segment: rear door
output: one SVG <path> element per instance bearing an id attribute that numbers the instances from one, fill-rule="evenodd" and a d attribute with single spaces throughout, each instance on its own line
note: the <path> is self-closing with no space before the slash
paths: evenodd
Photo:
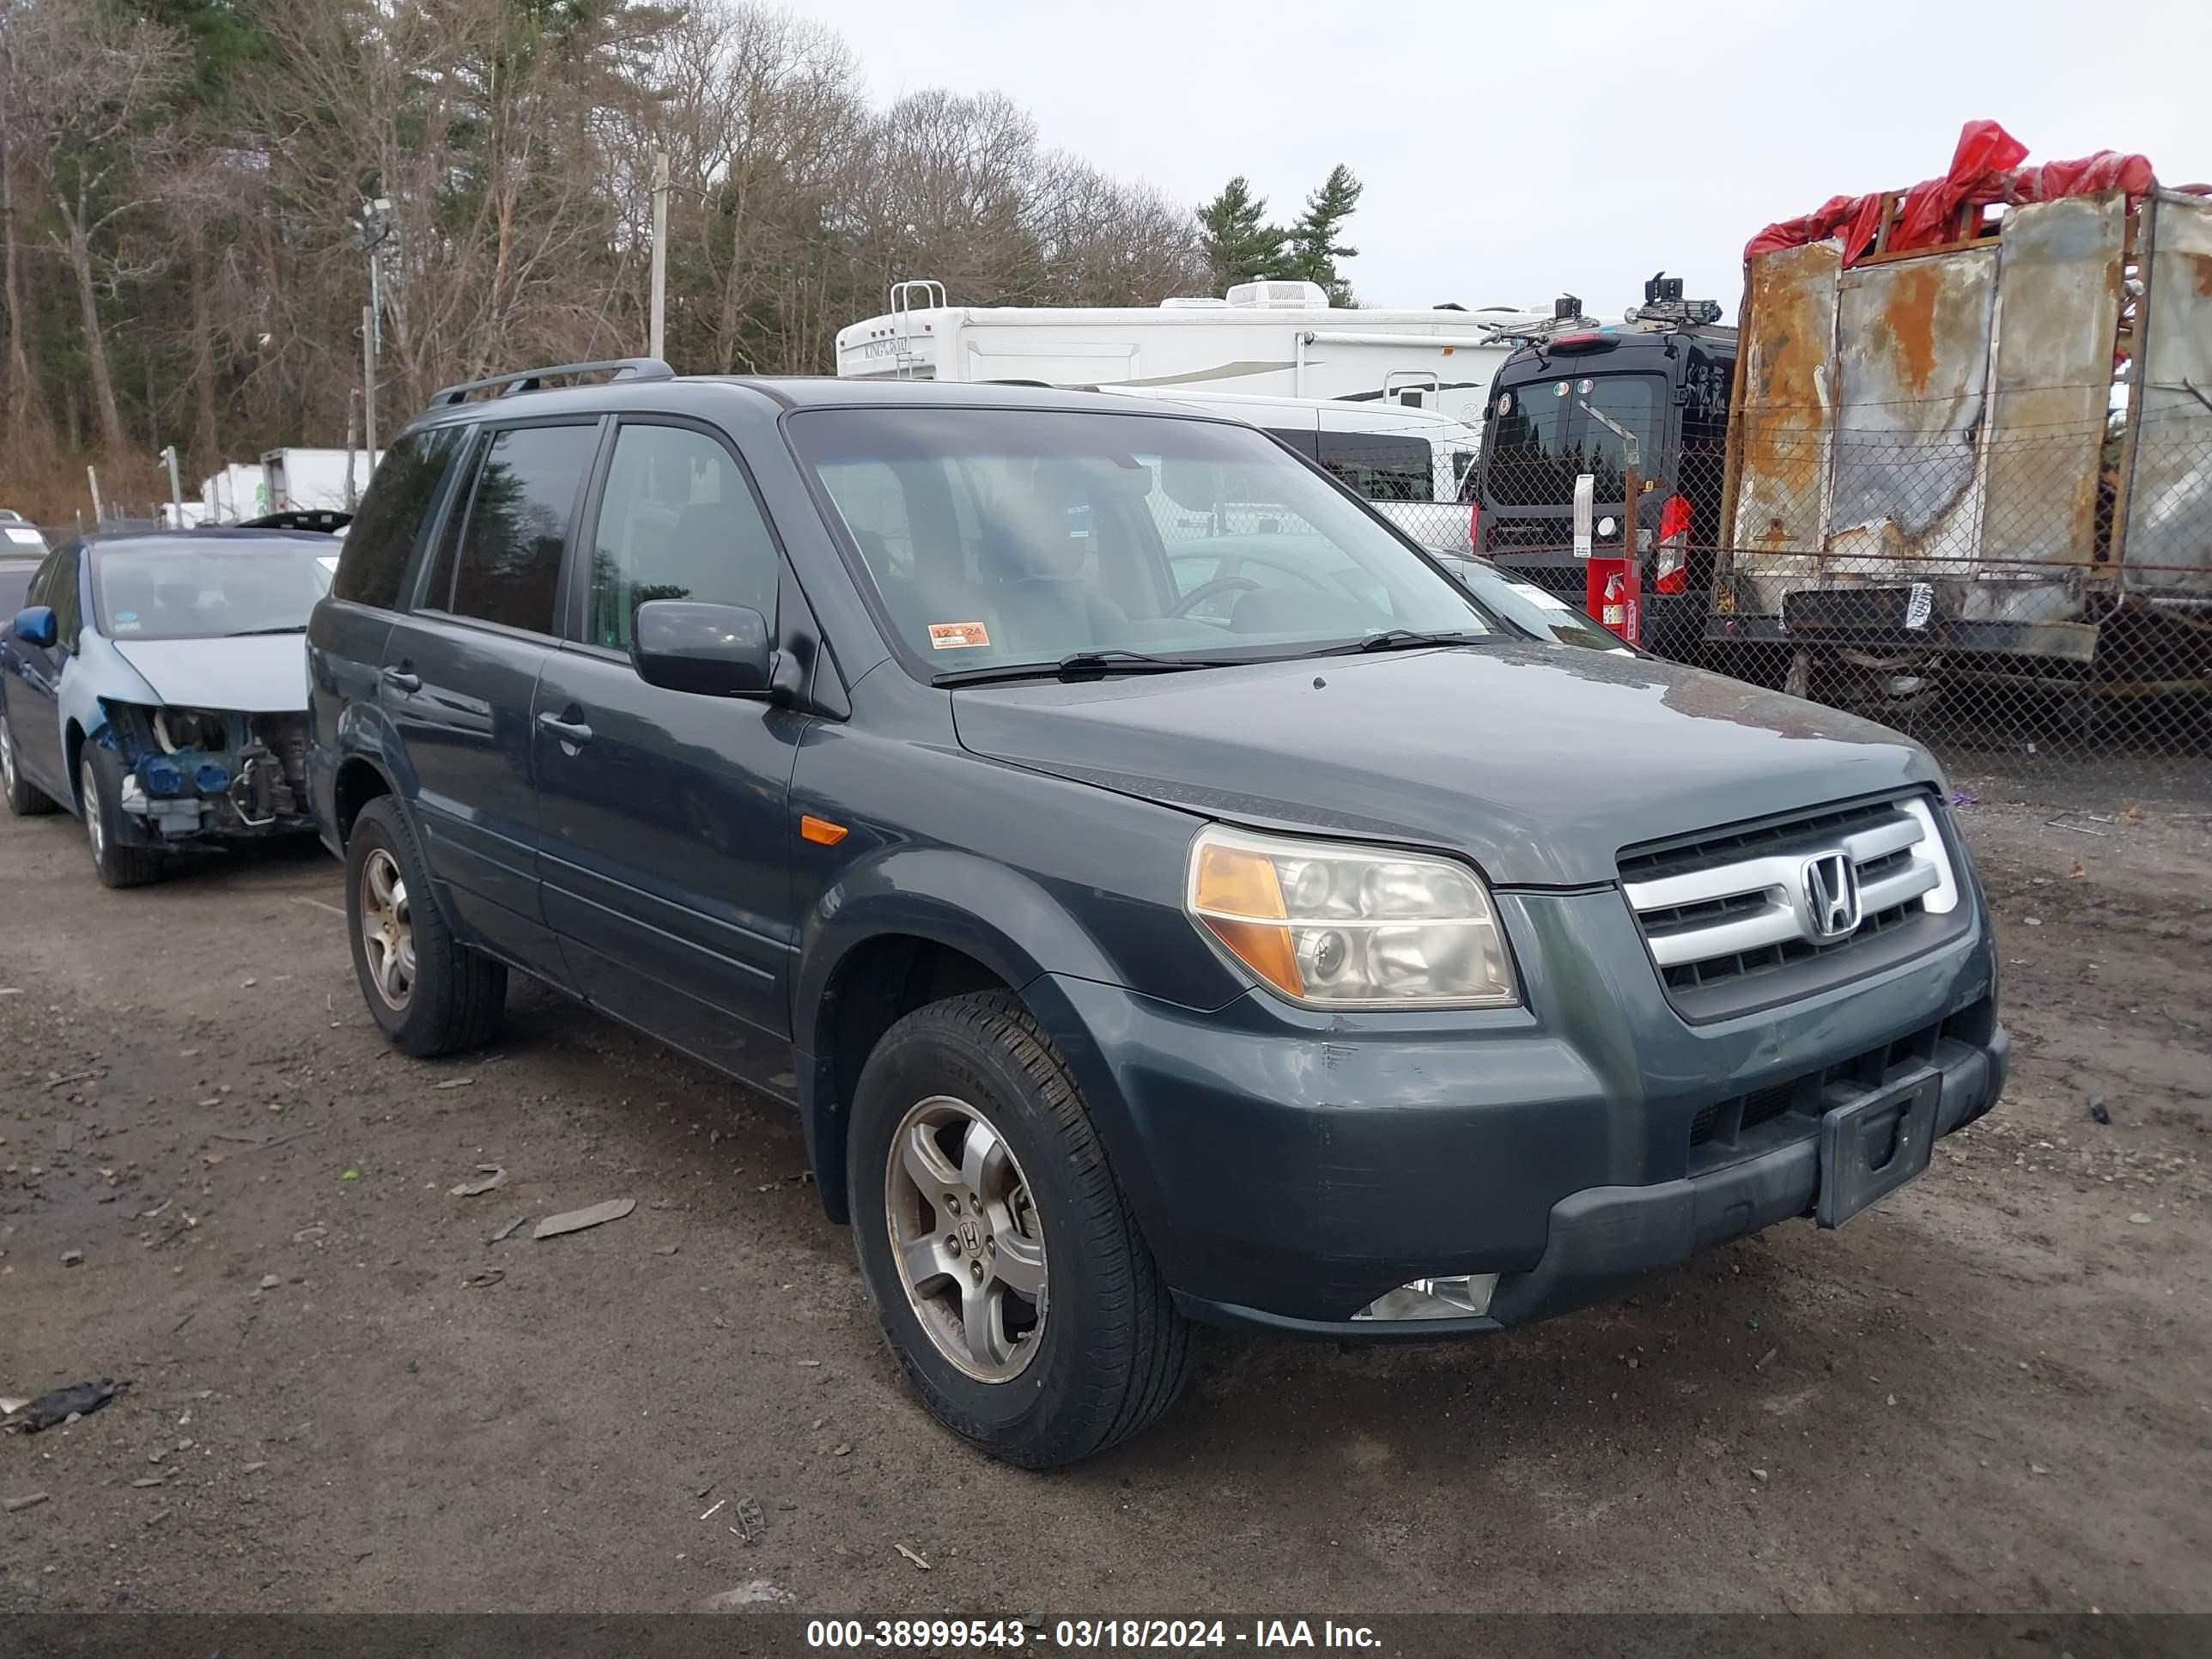
<path id="1" fill-rule="evenodd" d="M 601 422 L 590 418 L 488 425 L 476 435 L 410 611 L 392 627 L 385 647 L 379 698 L 404 750 L 407 788 L 432 874 L 450 898 L 450 911 L 473 940 L 544 976 L 562 981 L 562 961 L 543 920 L 538 893 L 537 811 L 531 734 L 532 695 L 558 629 L 564 558 L 579 501 L 600 439 Z"/>
<path id="2" fill-rule="evenodd" d="M 568 638 L 544 664 L 538 683 L 533 725 L 542 827 L 544 906 L 579 990 L 612 1013 L 717 1065 L 768 1085 L 789 1069 L 789 972 L 798 939 L 789 876 L 788 784 L 806 717 L 761 702 L 667 690 L 643 682 L 628 656 L 636 607 L 652 599 L 682 599 L 745 606 L 763 613 L 775 638 L 783 560 L 742 465 L 719 433 L 668 416 L 623 418 L 605 460 L 568 606 Z"/>

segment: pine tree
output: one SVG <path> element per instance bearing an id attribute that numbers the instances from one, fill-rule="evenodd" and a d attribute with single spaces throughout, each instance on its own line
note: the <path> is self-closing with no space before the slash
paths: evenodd
<path id="1" fill-rule="evenodd" d="M 1248 179 L 1241 175 L 1231 179 L 1219 194 L 1198 210 L 1201 250 L 1222 285 L 1243 282 L 1260 276 L 1282 275 L 1287 231 L 1266 222 L 1267 201 L 1252 194 Z"/>
<path id="2" fill-rule="evenodd" d="M 1285 234 L 1288 253 L 1283 275 L 1317 283 L 1328 291 L 1331 305 L 1349 306 L 1354 302 L 1348 283 L 1340 274 L 1336 261 L 1357 257 L 1358 250 L 1338 240 L 1364 188 L 1346 165 L 1337 164 L 1321 185 L 1308 197 L 1304 210 Z"/>

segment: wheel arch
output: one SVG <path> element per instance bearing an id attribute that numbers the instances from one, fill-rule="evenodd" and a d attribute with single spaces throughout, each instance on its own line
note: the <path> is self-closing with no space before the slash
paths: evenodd
<path id="1" fill-rule="evenodd" d="M 334 771 L 332 785 L 332 828 L 342 852 L 361 812 L 371 800 L 384 795 L 398 795 L 398 788 L 380 759 L 358 751 L 345 755 Z"/>
<path id="2" fill-rule="evenodd" d="M 82 817 L 86 809 L 81 789 L 81 759 L 87 738 L 85 729 L 78 719 L 71 716 L 65 718 L 63 732 L 63 765 L 70 798 L 66 803 Z"/>
<path id="3" fill-rule="evenodd" d="M 894 853 L 827 888 L 807 921 L 794 988 L 793 1030 L 800 1113 L 820 1198 L 830 1218 L 842 1224 L 849 1214 L 845 1163 L 848 1114 L 861 1067 L 880 1036 L 902 1015 L 932 1001 L 978 989 L 1003 988 L 1017 996 L 1060 1045 L 1097 1115 L 1117 1097 L 1089 1036 L 1069 1031 L 1073 1011 L 1051 987 L 1054 973 L 1118 982 L 1106 954 L 1075 918 L 1039 884 L 1003 864 L 950 848 L 911 848 Z"/>

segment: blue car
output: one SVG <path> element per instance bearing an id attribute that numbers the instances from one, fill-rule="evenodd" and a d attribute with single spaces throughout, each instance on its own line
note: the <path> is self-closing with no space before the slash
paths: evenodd
<path id="1" fill-rule="evenodd" d="M 82 819 L 99 878 L 113 888 L 156 880 L 176 854 L 232 841 L 308 830 L 304 634 L 309 611 L 328 587 L 338 550 L 331 537 L 307 532 L 238 530 L 91 535 L 54 550 L 40 565 L 0 645 L 0 777 L 10 811 L 20 817 L 64 807 Z"/>

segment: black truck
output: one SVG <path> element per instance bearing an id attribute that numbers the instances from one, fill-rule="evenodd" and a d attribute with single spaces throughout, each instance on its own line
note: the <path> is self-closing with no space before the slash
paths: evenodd
<path id="1" fill-rule="evenodd" d="M 1619 323 L 1603 325 L 1584 315 L 1573 295 L 1561 298 L 1553 321 L 1526 332 L 1492 385 L 1481 456 L 1474 478 L 1477 550 L 1513 572 L 1582 605 L 1587 562 L 1575 553 L 1573 524 L 1577 478 L 1593 478 L 1593 553 L 1623 557 L 1629 471 L 1634 469 L 1644 619 L 1641 643 L 1665 657 L 1689 658 L 1704 630 L 1722 513 L 1729 415 L 1737 356 L 1737 330 L 1719 325 L 1717 302 L 1683 299 L 1681 280 L 1661 273 L 1645 285 L 1645 301 Z"/>

